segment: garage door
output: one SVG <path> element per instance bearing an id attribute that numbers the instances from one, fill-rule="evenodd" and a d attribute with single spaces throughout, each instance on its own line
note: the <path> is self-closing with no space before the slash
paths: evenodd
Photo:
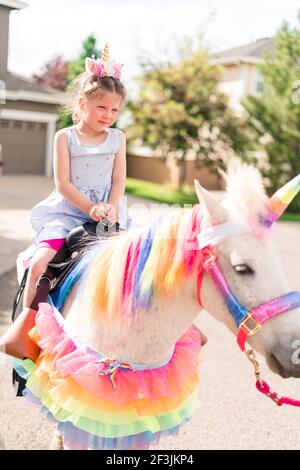
<path id="1" fill-rule="evenodd" d="M 45 174 L 45 157 L 47 124 L 43 123 L 6 119 L 0 119 L 0 141 L 2 148 L 3 174 Z"/>

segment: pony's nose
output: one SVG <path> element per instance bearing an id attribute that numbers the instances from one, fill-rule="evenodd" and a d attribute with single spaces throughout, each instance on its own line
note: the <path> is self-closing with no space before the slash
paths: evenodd
<path id="1" fill-rule="evenodd" d="M 279 375 L 284 378 L 294 377 L 299 379 L 300 375 L 300 341 L 293 341 L 289 347 L 284 346 L 281 344 L 276 345 L 267 359 L 268 364 L 271 370 Z"/>

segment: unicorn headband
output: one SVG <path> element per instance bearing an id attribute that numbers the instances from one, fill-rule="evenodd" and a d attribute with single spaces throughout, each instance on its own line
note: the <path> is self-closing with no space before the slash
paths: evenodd
<path id="1" fill-rule="evenodd" d="M 299 192 L 300 190 L 300 174 L 299 174 L 274 193 L 269 199 L 266 204 L 266 213 L 260 216 L 260 222 L 264 227 L 269 228 L 275 223 L 284 212 L 288 206 Z M 214 246 L 223 240 L 232 236 L 247 232 L 249 230 L 247 222 L 243 219 L 240 219 L 236 221 L 229 221 L 215 226 L 209 227 L 198 235 L 199 248 L 202 249 L 209 246 Z"/>
<path id="2" fill-rule="evenodd" d="M 111 77 L 116 79 L 120 79 L 122 70 L 123 64 L 109 59 L 109 46 L 106 41 L 101 55 L 101 59 L 89 58 L 87 57 L 85 60 L 85 70 L 88 76 L 96 76 L 101 78 L 106 77 Z"/>

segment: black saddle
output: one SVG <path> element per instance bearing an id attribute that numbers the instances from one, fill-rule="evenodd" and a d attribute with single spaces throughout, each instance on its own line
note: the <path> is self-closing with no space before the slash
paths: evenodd
<path id="1" fill-rule="evenodd" d="M 64 244 L 49 263 L 46 271 L 39 279 L 35 295 L 30 306 L 33 310 L 38 310 L 38 303 L 47 301 L 48 295 L 53 293 L 58 289 L 85 251 L 88 246 L 98 240 L 105 239 L 115 236 L 122 231 L 118 222 L 110 223 L 106 218 L 98 222 L 88 222 L 80 226 L 73 229 L 68 235 Z M 25 271 L 18 290 L 14 300 L 12 312 L 12 322 L 21 313 L 23 300 L 24 290 L 28 273 L 28 267 Z M 22 396 L 22 392 L 26 385 L 26 381 L 22 378 L 13 369 L 13 384 L 16 390 L 16 396 Z"/>
<path id="2" fill-rule="evenodd" d="M 103 219 L 97 223 L 98 222 L 88 222 L 80 226 L 75 228 L 68 234 L 64 248 L 64 250 L 60 256 L 59 252 L 48 265 L 49 270 L 51 270 L 51 275 L 50 294 L 60 287 L 63 282 L 83 254 L 88 246 L 98 240 L 105 239 L 115 236 L 122 231 L 118 222 L 112 224 L 107 221 L 107 219 Z"/>

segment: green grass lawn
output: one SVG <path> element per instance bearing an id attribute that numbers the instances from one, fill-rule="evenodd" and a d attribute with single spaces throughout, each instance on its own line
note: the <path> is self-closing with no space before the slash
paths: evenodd
<path id="1" fill-rule="evenodd" d="M 281 216 L 280 220 L 284 221 L 299 222 L 300 222 L 300 215 L 295 213 L 292 213 L 286 212 Z"/>
<path id="2" fill-rule="evenodd" d="M 183 191 L 175 188 L 170 185 L 162 185 L 142 180 L 131 178 L 127 178 L 126 187 L 126 192 L 135 196 L 141 197 L 162 203 L 171 204 L 179 204 L 182 206 L 185 204 L 193 204 L 197 202 L 197 199 L 193 188 L 191 186 L 190 191 Z"/>
<path id="3" fill-rule="evenodd" d="M 171 186 L 172 185 L 162 185 L 142 180 L 131 178 L 127 178 L 126 187 L 126 192 L 135 196 L 155 201 L 161 203 L 170 204 L 178 204 L 182 206 L 186 204 L 195 204 L 197 201 L 193 186 L 189 187 L 184 191 Z M 300 222 L 300 215 L 286 212 L 282 216 L 280 220 L 287 221 Z"/>

